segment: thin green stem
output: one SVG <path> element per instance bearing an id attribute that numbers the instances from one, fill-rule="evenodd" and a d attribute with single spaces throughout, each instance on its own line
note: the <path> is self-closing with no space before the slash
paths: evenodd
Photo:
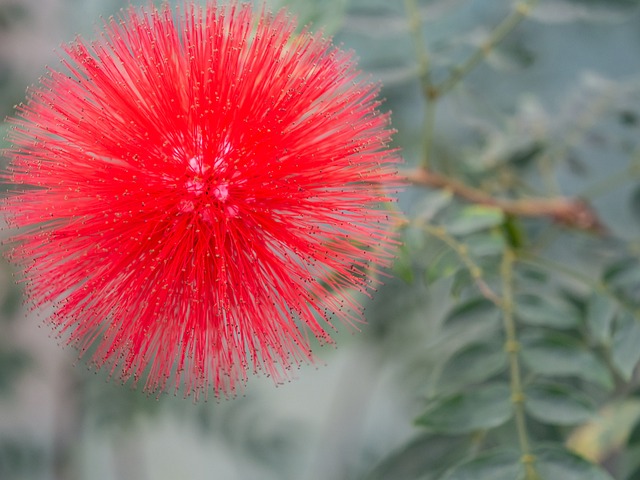
<path id="1" fill-rule="evenodd" d="M 535 458 L 531 450 L 527 428 L 524 407 L 525 396 L 522 387 L 521 372 L 519 360 L 519 351 L 520 347 L 517 338 L 514 314 L 513 275 L 513 266 L 515 259 L 515 254 L 511 249 L 507 249 L 504 253 L 501 265 L 502 290 L 503 298 L 502 305 L 503 319 L 506 338 L 505 348 L 509 356 L 511 398 L 513 403 L 516 427 L 521 454 L 521 460 L 525 469 L 525 480 L 540 480 L 534 465 Z"/>
<path id="2" fill-rule="evenodd" d="M 417 0 L 405 0 L 405 8 L 409 22 L 409 28 L 413 41 L 418 62 L 419 74 L 423 87 L 429 85 L 429 79 L 430 67 L 429 54 L 422 33 L 422 28 L 423 26 Z"/>
<path id="3" fill-rule="evenodd" d="M 405 8 L 409 22 L 409 28 L 413 41 L 418 64 L 420 82 L 423 95 L 426 103 L 422 137 L 423 141 L 421 166 L 427 170 L 430 164 L 434 134 L 436 102 L 432 95 L 432 84 L 430 78 L 430 56 L 422 32 L 423 24 L 417 0 L 405 0 Z"/>
<path id="4" fill-rule="evenodd" d="M 516 4 L 513 12 L 502 21 L 491 33 L 490 37 L 481 45 L 476 50 L 465 62 L 453 68 L 448 78 L 447 78 L 438 85 L 432 88 L 432 94 L 433 98 L 440 97 L 450 90 L 485 58 L 494 48 L 500 42 L 525 18 L 529 15 L 530 11 L 537 2 L 537 0 L 525 0 Z"/>
<path id="5" fill-rule="evenodd" d="M 473 280 L 483 296 L 500 308 L 501 308 L 502 301 L 498 295 L 494 292 L 484 279 L 484 275 L 481 268 L 471 257 L 467 246 L 457 240 L 446 231 L 443 227 L 435 226 L 428 224 L 423 224 L 419 226 L 428 234 L 440 240 L 456 253 L 470 274 Z"/>
<path id="6" fill-rule="evenodd" d="M 417 0 L 404 0 L 405 8 L 409 23 L 409 27 L 416 54 L 421 87 L 426 104 L 423 128 L 423 138 L 421 167 L 428 171 L 431 164 L 435 126 L 435 116 L 438 99 L 449 91 L 490 53 L 492 49 L 526 17 L 537 0 L 524 0 L 516 5 L 512 14 L 510 15 L 492 31 L 491 36 L 463 63 L 452 69 L 450 76 L 438 85 L 434 85 L 431 80 L 430 55 L 422 32 L 423 24 Z"/>

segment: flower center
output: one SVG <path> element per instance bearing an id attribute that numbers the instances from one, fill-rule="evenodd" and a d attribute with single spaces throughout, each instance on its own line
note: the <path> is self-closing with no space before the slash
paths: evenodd
<path id="1" fill-rule="evenodd" d="M 238 216 L 238 207 L 231 202 L 229 183 L 218 178 L 220 172 L 225 170 L 228 153 L 232 150 L 231 145 L 225 141 L 222 151 L 215 159 L 213 163 L 213 168 L 205 163 L 203 154 L 198 154 L 188 159 L 187 164 L 186 179 L 183 184 L 186 194 L 179 204 L 179 208 L 182 213 L 191 213 L 196 212 L 204 222 L 211 222 L 216 214 L 216 210 L 231 218 Z M 185 153 L 174 148 L 174 155 L 176 159 L 184 161 Z"/>

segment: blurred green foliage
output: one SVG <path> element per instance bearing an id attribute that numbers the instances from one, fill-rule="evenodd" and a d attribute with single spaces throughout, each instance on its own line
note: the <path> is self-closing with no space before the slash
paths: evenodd
<path id="1" fill-rule="evenodd" d="M 246 395 L 233 400 L 195 405 L 167 395 L 156 399 L 75 368 L 69 372 L 61 401 L 71 404 L 71 425 L 55 449 L 42 438 L 2 432 L 0 436 L 0 479 L 48 478 L 52 469 L 62 478 L 123 478 L 138 478 L 124 467 L 98 477 L 91 463 L 96 457 L 82 442 L 106 437 L 117 462 L 127 455 L 119 439 L 134 438 L 146 420 L 160 424 L 167 416 L 194 427 L 190 435 L 209 448 L 205 440 L 216 439 L 223 454 L 250 468 L 207 478 L 258 478 L 405 480 L 632 480 L 640 478 L 640 370 L 640 54 L 640 9 L 636 0 L 410 0 L 273 0 L 273 8 L 288 7 L 304 26 L 325 32 L 358 57 L 361 70 L 382 84 L 383 108 L 392 110 L 397 143 L 407 161 L 403 172 L 410 184 L 400 197 L 399 206 L 407 218 L 393 275 L 366 308 L 368 323 L 356 340 L 340 331 L 340 347 L 363 361 L 345 373 L 328 411 L 314 388 L 329 390 L 329 386 L 287 386 L 275 394 L 248 384 Z M 29 45 L 11 53 L 6 46 L 39 23 L 34 1 L 0 3 L 0 112 L 9 114 L 27 84 L 36 82 L 38 67 L 24 67 Z M 32 350 L 14 343 L 19 292 L 5 282 L 0 304 L 0 416 L 20 394 L 19 382 L 41 367 Z M 58 43 L 79 32 L 87 36 L 100 15 L 114 14 L 125 2 L 56 1 Z M 323 352 L 329 366 L 339 357 Z M 286 416 L 303 406 L 303 417 Z"/>

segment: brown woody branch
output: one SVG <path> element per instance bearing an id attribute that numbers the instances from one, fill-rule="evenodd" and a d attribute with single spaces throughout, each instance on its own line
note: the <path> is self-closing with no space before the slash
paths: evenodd
<path id="1" fill-rule="evenodd" d="M 481 190 L 467 185 L 456 179 L 420 168 L 402 172 L 404 177 L 409 183 L 432 188 L 445 189 L 450 191 L 455 195 L 470 202 L 477 204 L 496 207 L 508 214 L 518 217 L 547 217 L 557 223 L 582 230 L 603 233 L 605 228 L 598 218 L 596 212 L 583 199 L 559 197 L 546 199 L 542 198 L 512 199 L 496 198 Z"/>

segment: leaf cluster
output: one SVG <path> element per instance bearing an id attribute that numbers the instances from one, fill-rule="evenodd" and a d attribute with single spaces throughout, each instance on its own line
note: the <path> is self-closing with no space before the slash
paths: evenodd
<path id="1" fill-rule="evenodd" d="M 439 2 L 407 1 L 407 35 L 413 35 L 415 78 L 423 93 L 424 123 L 413 129 L 422 145 L 407 156 L 418 159 L 417 173 L 407 175 L 416 185 L 410 188 L 404 242 L 394 272 L 406 282 L 432 290 L 447 287 L 446 311 L 429 345 L 437 345 L 423 378 L 421 413 L 415 418 L 416 438 L 374 467 L 367 479 L 477 480 L 634 479 L 640 475 L 637 449 L 640 414 L 637 397 L 640 392 L 640 274 L 634 219 L 637 214 L 637 165 L 640 149 L 637 121 L 640 109 L 638 76 L 613 77 L 587 70 L 578 71 L 567 93 L 545 104 L 544 95 L 531 89 L 516 96 L 509 115 L 491 116 L 505 106 L 487 105 L 482 98 L 482 82 L 473 75 L 478 64 L 487 65 L 505 77 L 519 71 L 522 77 L 539 62 L 530 31 L 570 27 L 577 21 L 603 27 L 637 14 L 637 4 L 626 2 L 514 2 L 494 29 L 483 25 L 471 33 L 439 39 L 429 32 L 434 23 L 462 11 Z M 569 225 L 548 212 L 549 202 L 579 197 L 597 220 L 588 227 L 570 219 Z"/>

